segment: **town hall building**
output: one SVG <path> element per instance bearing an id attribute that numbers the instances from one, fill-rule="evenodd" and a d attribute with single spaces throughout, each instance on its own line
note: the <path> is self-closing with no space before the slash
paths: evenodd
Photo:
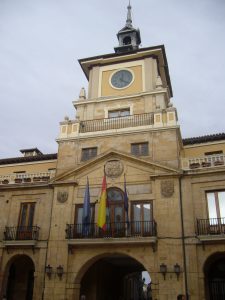
<path id="1" fill-rule="evenodd" d="M 113 53 L 80 59 L 79 63 L 88 81 L 88 90 L 81 89 L 78 99 L 73 102 L 75 119 L 66 118 L 61 122 L 57 139 L 58 153 L 44 154 L 37 148 L 21 150 L 21 157 L 0 159 L 0 299 L 15 300 L 136 300 L 140 299 L 165 300 L 185 299 L 198 300 L 225 299 L 225 133 L 183 139 L 178 121 L 178 113 L 171 101 L 173 94 L 165 48 L 162 44 L 140 49 L 141 39 L 140 31 L 132 26 L 131 8 L 129 4 L 126 25 L 117 33 L 118 43 Z M 104 176 L 106 180 L 106 223 L 104 229 L 97 226 Z M 88 190 L 89 196 L 90 221 L 85 231 L 83 222 L 84 202 Z M 146 284 L 143 279 L 143 271 L 150 275 L 150 283 Z"/>

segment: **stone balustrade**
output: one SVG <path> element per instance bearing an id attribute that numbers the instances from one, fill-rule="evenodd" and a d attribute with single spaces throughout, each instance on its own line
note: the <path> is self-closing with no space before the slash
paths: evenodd
<path id="1" fill-rule="evenodd" d="M 11 184 L 17 184 L 32 183 L 47 182 L 55 176 L 55 171 L 49 171 L 45 172 L 29 173 L 16 173 L 12 174 L 0 175 L 0 185 Z"/>
<path id="2" fill-rule="evenodd" d="M 202 169 L 206 168 L 210 168 L 214 167 L 223 166 L 225 163 L 225 155 L 221 154 L 222 155 L 214 155 L 201 157 L 195 158 L 183 158 L 181 162 L 182 168 L 184 170 Z"/>

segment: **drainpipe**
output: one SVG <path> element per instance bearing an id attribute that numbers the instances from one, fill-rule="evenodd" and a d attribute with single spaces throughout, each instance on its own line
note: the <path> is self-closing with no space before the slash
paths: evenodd
<path id="1" fill-rule="evenodd" d="M 185 242 L 184 225 L 183 210 L 183 206 L 182 189 L 182 174 L 179 178 L 179 189 L 180 207 L 181 224 L 182 234 L 182 241 L 183 259 L 184 272 L 185 288 L 185 295 L 187 300 L 189 299 L 188 289 L 187 274 L 187 270 L 186 255 Z"/>
<path id="2" fill-rule="evenodd" d="M 48 247 L 49 243 L 50 234 L 52 221 L 52 216 L 53 208 L 54 196 L 55 190 L 53 187 L 52 200 L 51 204 L 50 217 L 49 227 L 47 241 L 47 245 L 45 257 L 44 274 L 43 284 L 42 297 L 41 299 L 43 300 L 44 298 L 45 287 L 45 283 L 46 275 L 45 268 L 47 264 L 47 257 L 49 249 Z M 50 187 L 52 187 L 51 185 Z"/>

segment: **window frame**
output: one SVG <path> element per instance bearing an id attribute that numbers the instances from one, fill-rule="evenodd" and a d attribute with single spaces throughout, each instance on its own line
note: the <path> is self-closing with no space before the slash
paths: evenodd
<path id="1" fill-rule="evenodd" d="M 86 148 L 82 148 L 81 151 L 81 161 L 85 161 L 84 162 L 89 160 L 95 157 L 97 157 L 98 149 L 98 147 L 84 147 Z M 92 154 L 91 156 L 90 153 L 92 150 L 96 150 L 96 151 L 95 155 Z M 85 155 L 84 152 L 87 151 L 88 149 L 88 154 L 86 158 L 85 159 Z"/>
<path id="2" fill-rule="evenodd" d="M 223 192 L 225 193 L 225 190 L 221 189 L 223 190 L 215 190 L 209 191 L 211 190 L 206 191 L 205 195 L 206 199 L 207 211 L 207 215 L 208 219 L 213 219 L 215 218 L 210 218 L 210 216 L 208 200 L 207 194 L 214 194 L 215 204 L 217 219 L 219 219 L 224 218 L 225 220 L 225 216 L 223 217 L 221 217 L 220 207 L 219 202 L 219 198 L 218 193 Z"/>
<path id="3" fill-rule="evenodd" d="M 136 234 L 138 234 L 142 236 L 147 236 L 149 232 L 149 229 L 151 232 L 152 228 L 154 219 L 153 218 L 153 200 L 138 200 L 134 201 L 131 201 L 131 230 Z M 141 211 L 141 220 L 136 222 L 141 222 L 141 226 L 139 228 L 138 224 L 134 223 L 137 221 L 134 221 L 134 205 L 138 205 L 137 204 L 142 206 Z M 149 225 L 151 226 L 145 226 L 145 222 L 147 222 L 148 221 L 144 221 L 144 210 L 143 208 L 145 204 L 150 204 L 150 221 L 149 219 L 150 224 Z"/>
<path id="4" fill-rule="evenodd" d="M 131 154 L 137 156 L 149 156 L 149 142 L 141 142 L 137 143 L 131 143 Z M 142 145 L 146 145 L 147 146 L 147 150 L 146 154 L 142 153 L 143 152 Z M 138 146 L 138 153 L 134 153 L 136 152 L 132 150 L 135 150 L 132 148 L 136 146 Z"/>
<path id="5" fill-rule="evenodd" d="M 129 107 L 125 107 L 123 108 L 108 110 L 108 118 L 111 119 L 116 118 L 127 117 L 131 116 L 131 108 Z M 118 115 L 114 117 L 110 116 L 110 113 L 116 113 L 116 112 L 120 113 Z M 122 112 L 125 112 L 126 111 L 128 112 L 129 110 L 129 114 L 124 116 L 121 115 Z"/>

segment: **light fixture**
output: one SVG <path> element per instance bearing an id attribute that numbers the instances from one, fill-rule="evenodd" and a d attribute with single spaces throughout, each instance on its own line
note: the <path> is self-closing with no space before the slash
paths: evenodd
<path id="1" fill-rule="evenodd" d="M 166 266 L 163 262 L 160 266 L 160 273 L 162 273 L 164 277 L 164 279 L 165 281 L 165 277 L 167 272 L 167 264 Z"/>
<path id="2" fill-rule="evenodd" d="M 50 280 L 53 271 L 52 267 L 48 264 L 45 268 L 45 271 L 47 275 L 49 278 Z"/>
<path id="3" fill-rule="evenodd" d="M 176 263 L 174 266 L 174 271 L 177 276 L 177 281 L 181 272 L 181 268 L 179 264 Z"/>
<path id="4" fill-rule="evenodd" d="M 57 270 L 57 274 L 60 279 L 61 279 L 64 272 L 63 267 L 64 266 L 59 265 L 56 270 Z"/>

